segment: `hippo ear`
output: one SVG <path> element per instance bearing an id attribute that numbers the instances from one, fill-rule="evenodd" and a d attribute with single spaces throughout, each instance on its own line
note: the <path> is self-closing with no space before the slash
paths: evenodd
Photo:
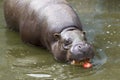
<path id="1" fill-rule="evenodd" d="M 83 34 L 86 35 L 86 31 L 83 31 Z M 84 38 L 87 42 L 87 39 L 84 35 Z"/>
<path id="2" fill-rule="evenodd" d="M 83 34 L 86 35 L 86 31 L 83 31 Z"/>
<path id="3" fill-rule="evenodd" d="M 61 37 L 59 33 L 54 33 L 54 38 L 55 40 L 59 40 Z"/>

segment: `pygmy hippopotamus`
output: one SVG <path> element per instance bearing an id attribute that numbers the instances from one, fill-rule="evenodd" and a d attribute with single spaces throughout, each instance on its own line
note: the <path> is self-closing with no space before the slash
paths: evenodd
<path id="1" fill-rule="evenodd" d="M 69 5 L 67 1 L 63 0 L 5 0 L 4 5 L 4 12 L 5 18 L 8 28 L 13 29 L 11 30 L 17 31 L 19 32 L 21 37 L 23 41 L 31 44 L 40 46 L 44 47 L 50 51 L 53 55 L 55 59 L 59 61 L 70 62 L 75 61 L 79 61 L 87 59 L 92 59 L 94 56 L 94 50 L 91 44 L 88 43 L 86 39 L 84 31 L 83 31 L 81 23 L 78 16 L 71 6 Z"/>

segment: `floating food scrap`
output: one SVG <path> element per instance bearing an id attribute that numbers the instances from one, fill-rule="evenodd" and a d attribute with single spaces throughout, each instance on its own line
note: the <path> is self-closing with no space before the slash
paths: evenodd
<path id="1" fill-rule="evenodd" d="M 92 64 L 88 62 L 85 62 L 82 66 L 85 68 L 91 68 L 92 66 Z"/>

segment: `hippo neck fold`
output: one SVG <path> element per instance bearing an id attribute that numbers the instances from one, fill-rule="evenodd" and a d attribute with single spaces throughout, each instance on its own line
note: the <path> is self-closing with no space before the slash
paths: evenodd
<path id="1" fill-rule="evenodd" d="M 60 31 L 60 33 L 71 30 L 76 30 L 77 29 L 81 31 L 82 31 L 82 28 L 80 29 L 77 27 L 73 25 L 72 26 L 68 26 L 64 28 Z"/>

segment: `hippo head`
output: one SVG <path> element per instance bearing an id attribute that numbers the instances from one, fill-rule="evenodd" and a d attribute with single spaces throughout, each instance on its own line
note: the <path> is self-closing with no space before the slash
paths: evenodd
<path id="1" fill-rule="evenodd" d="M 93 48 L 86 40 L 85 36 L 85 32 L 78 30 L 80 29 L 72 28 L 68 28 L 64 30 L 60 33 L 61 34 L 55 33 L 54 36 L 56 40 L 57 41 L 53 43 L 52 46 L 52 52 L 56 60 L 63 61 L 72 62 L 73 60 L 77 61 L 81 61 L 87 59 L 92 59 L 94 56 L 94 52 Z"/>

